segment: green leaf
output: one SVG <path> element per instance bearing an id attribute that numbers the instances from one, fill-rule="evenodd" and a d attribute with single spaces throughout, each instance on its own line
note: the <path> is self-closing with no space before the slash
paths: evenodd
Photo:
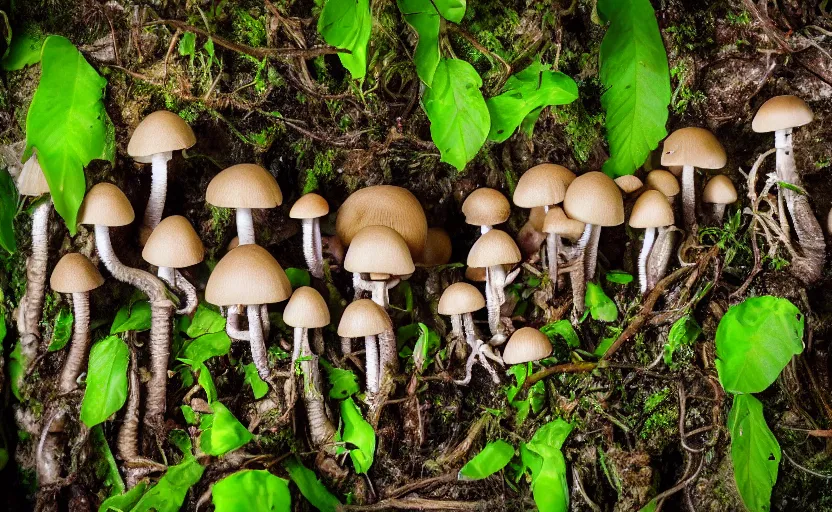
<path id="1" fill-rule="evenodd" d="M 193 338 L 197 338 L 206 334 L 211 334 L 225 331 L 226 325 L 226 319 L 219 313 L 200 303 L 194 315 L 193 319 L 188 326 L 185 331 L 188 337 Z"/>
<path id="2" fill-rule="evenodd" d="M 441 57 L 439 46 L 439 37 L 441 21 L 440 16 L 432 0 L 397 0 L 398 6 L 405 20 L 416 32 L 418 36 L 418 42 L 413 57 L 417 74 L 422 81 L 430 88 L 435 72 Z"/>
<path id="3" fill-rule="evenodd" d="M 606 295 L 601 287 L 592 282 L 588 282 L 585 296 L 586 306 L 595 321 L 614 322 L 618 317 L 618 311 L 614 302 Z"/>
<path id="4" fill-rule="evenodd" d="M 26 134 L 27 144 L 24 159 L 30 158 L 33 148 L 37 150 L 38 160 L 48 183 L 56 211 L 64 218 L 71 235 L 75 235 L 77 214 L 86 190 L 84 168 L 92 160 L 105 158 L 108 119 L 104 108 L 103 97 L 107 81 L 96 72 L 68 39 L 57 36 L 49 36 L 44 43 L 42 51 L 42 71 L 40 81 L 29 108 L 26 123 Z"/>
<path id="5" fill-rule="evenodd" d="M 362 416 L 352 397 L 341 402 L 341 417 L 343 424 L 343 432 L 339 439 L 348 445 L 349 454 L 357 474 L 365 474 L 370 468 L 373 462 L 376 443 L 375 433 L 372 427 Z"/>
<path id="6" fill-rule="evenodd" d="M 190 62 L 192 65 L 196 54 L 196 35 L 192 32 L 185 32 L 180 39 L 178 47 L 178 51 L 180 56 L 190 57 Z"/>
<path id="7" fill-rule="evenodd" d="M 306 499 L 316 509 L 322 512 L 336 512 L 337 508 L 341 504 L 338 498 L 328 491 L 326 487 L 320 482 L 314 472 L 305 467 L 297 458 L 293 457 L 286 460 L 284 464 L 290 478 L 295 484 Z"/>
<path id="8" fill-rule="evenodd" d="M 559 418 L 540 427 L 529 442 L 521 446 L 521 458 L 532 473 L 531 486 L 535 502 L 540 512 L 567 512 L 569 505 L 569 491 L 566 476 L 566 462 L 560 449 L 574 426 Z"/>
<path id="9" fill-rule="evenodd" d="M 293 290 L 305 286 L 310 286 L 311 280 L 310 274 L 307 270 L 303 269 L 290 267 L 285 269 L 285 272 L 288 278 Z"/>
<path id="10" fill-rule="evenodd" d="M 607 351 L 612 345 L 616 339 L 616 337 L 607 337 L 603 338 L 599 344 L 593 352 L 596 356 L 603 357 Z"/>
<path id="11" fill-rule="evenodd" d="M 264 470 L 243 470 L 232 474 L 217 482 L 212 489 L 212 500 L 216 512 L 247 512 L 251 511 L 274 512 L 291 512 L 291 496 L 287 481 Z"/>
<path id="12" fill-rule="evenodd" d="M 202 387 L 205 392 L 208 403 L 211 404 L 217 400 L 217 391 L 210 373 L 204 363 L 184 358 L 179 358 L 180 361 L 190 366 L 192 371 L 198 373 L 197 380 L 198 384 Z"/>
<path id="13" fill-rule="evenodd" d="M 103 501 L 97 512 L 123 512 L 130 511 L 136 504 L 145 492 L 147 485 L 147 481 L 140 481 L 135 487 L 122 494 L 110 497 Z"/>
<path id="14" fill-rule="evenodd" d="M 58 351 L 64 348 L 70 339 L 72 334 L 72 329 L 74 317 L 70 310 L 67 308 L 62 308 L 58 313 L 55 318 L 53 325 L 51 342 L 48 348 L 48 352 Z"/>
<path id="15" fill-rule="evenodd" d="M 254 437 L 221 402 L 214 401 L 211 405 L 214 412 L 211 426 L 202 432 L 200 436 L 200 447 L 202 451 L 210 455 L 220 456 L 245 445 Z"/>
<path id="16" fill-rule="evenodd" d="M 606 280 L 612 283 L 625 285 L 633 281 L 633 275 L 623 271 L 617 270 L 612 270 L 606 274 Z"/>
<path id="17" fill-rule="evenodd" d="M 731 435 L 731 459 L 734 470 L 734 477 L 742 500 L 748 510 L 753 512 L 769 510 L 772 489 L 777 479 L 781 453 L 779 444 L 767 425 L 763 413 L 762 403 L 751 395 L 736 395 L 728 419 L 727 426 Z"/>
<path id="18" fill-rule="evenodd" d="M 692 344 L 700 335 L 702 331 L 700 327 L 692 315 L 688 314 L 677 320 L 670 329 L 666 343 L 663 350 L 665 363 L 670 366 L 672 362 L 673 353 L 680 347 Z"/>
<path id="19" fill-rule="evenodd" d="M 552 71 L 550 65 L 537 61 L 509 77 L 502 89 L 500 94 L 486 101 L 492 119 L 488 139 L 497 142 L 504 142 L 517 130 L 530 114 L 536 112 L 538 116 L 544 107 L 552 105 L 561 105 L 570 103 L 578 98 L 578 89 L 573 79 L 560 72 Z"/>
<path id="20" fill-rule="evenodd" d="M 97 425 L 90 430 L 90 437 L 92 445 L 100 461 L 96 466 L 96 475 L 101 479 L 103 486 L 109 488 L 109 495 L 124 493 L 125 485 L 120 474 L 118 465 L 115 460 L 101 426 Z"/>
<path id="21" fill-rule="evenodd" d="M 22 69 L 27 66 L 35 64 L 41 60 L 41 49 L 43 45 L 43 39 L 33 35 L 24 31 L 14 35 L 7 55 L 0 62 L 2 69 L 9 71 L 13 71 Z"/>
<path id="22" fill-rule="evenodd" d="M 326 361 L 321 359 L 319 361 L 325 370 L 330 384 L 329 397 L 335 399 L 345 399 L 360 391 L 357 375 L 352 371 L 334 367 Z"/>
<path id="23" fill-rule="evenodd" d="M 796 306 L 786 299 L 769 296 L 763 296 L 748 299 L 730 308 L 720 321 L 716 334 L 716 366 L 720 380 L 725 390 L 731 393 L 756 393 L 764 390 L 772 384 L 793 356 L 803 351 L 804 318 Z"/>
<path id="24" fill-rule="evenodd" d="M 658 502 L 654 499 L 653 499 L 640 509 L 639 510 L 638 512 L 655 512 L 656 509 L 658 505 Z"/>
<path id="25" fill-rule="evenodd" d="M 196 414 L 192 407 L 188 405 L 181 405 L 180 408 L 182 412 L 184 418 L 187 424 L 191 425 L 195 425 L 198 423 L 197 419 Z"/>
<path id="26" fill-rule="evenodd" d="M 117 336 L 110 336 L 95 344 L 90 351 L 88 369 L 87 384 L 81 406 L 80 418 L 89 428 L 105 421 L 125 404 L 128 389 L 127 373 L 129 350 L 125 342 Z"/>
<path id="27" fill-rule="evenodd" d="M 148 300 L 142 300 L 131 305 L 122 306 L 117 313 L 110 330 L 110 334 L 116 334 L 129 331 L 143 332 L 149 330 L 151 326 L 151 308 Z"/>
<path id="28" fill-rule="evenodd" d="M 0 170 L 0 244 L 7 252 L 12 253 L 16 252 L 17 247 L 14 230 L 14 219 L 18 210 L 18 193 L 13 179 L 7 170 Z"/>
<path id="29" fill-rule="evenodd" d="M 511 460 L 514 456 L 515 450 L 512 445 L 503 440 L 497 440 L 488 443 L 482 451 L 461 468 L 458 475 L 458 480 L 478 480 L 483 479 L 503 469 Z"/>
<path id="30" fill-rule="evenodd" d="M 434 4 L 443 18 L 455 23 L 460 23 L 465 14 L 466 8 L 466 0 L 433 0 Z"/>
<path id="31" fill-rule="evenodd" d="M 317 25 L 318 31 L 327 43 L 335 47 L 348 50 L 352 53 L 338 53 L 340 61 L 351 74 L 353 79 L 360 79 L 365 76 L 367 64 L 367 48 L 371 33 L 372 25 L 372 17 L 368 0 L 326 0 Z"/>
<path id="32" fill-rule="evenodd" d="M 13 394 L 20 402 L 24 401 L 20 392 L 20 387 L 23 382 L 24 374 L 23 369 L 26 365 L 22 354 L 20 341 L 17 341 L 9 357 L 9 373 L 10 387 Z"/>
<path id="33" fill-rule="evenodd" d="M 249 363 L 244 366 L 245 376 L 244 383 L 250 385 L 255 399 L 259 400 L 265 396 L 268 392 L 268 385 L 260 376 L 254 363 Z"/>
<path id="34" fill-rule="evenodd" d="M 649 0 L 598 0 L 597 9 L 599 15 L 609 26 L 600 46 L 600 79 L 606 90 L 600 99 L 606 114 L 606 126 L 611 158 L 603 166 L 604 172 L 613 177 L 631 174 L 644 163 L 650 153 L 667 134 L 665 127 L 668 117 L 668 107 L 671 97 L 670 79 L 667 58 L 654 10 Z"/>
<path id="35" fill-rule="evenodd" d="M 190 436 L 187 432 L 181 429 L 172 429 L 168 435 L 171 444 L 177 447 L 184 456 L 192 456 L 193 448 Z"/>
<path id="36" fill-rule="evenodd" d="M 187 345 L 184 351 L 185 357 L 198 362 L 204 362 L 213 357 L 225 355 L 229 353 L 231 345 L 231 340 L 224 330 L 216 333 L 203 335 L 192 341 Z"/>
<path id="37" fill-rule="evenodd" d="M 483 82 L 476 70 L 468 62 L 457 59 L 442 59 L 437 66 L 431 87 L 425 91 L 423 98 L 423 106 L 431 123 L 430 128 L 432 138 L 441 154 L 441 161 L 446 162 L 461 170 L 474 158 L 486 140 L 490 127 L 490 113 L 480 90 Z"/>
<path id="38" fill-rule="evenodd" d="M 182 505 L 189 489 L 199 481 L 205 469 L 193 456 L 187 456 L 183 461 L 176 465 L 169 467 L 157 484 L 148 490 L 129 512 L 178 512 Z"/>
<path id="39" fill-rule="evenodd" d="M 554 340 L 556 336 L 562 337 L 570 348 L 576 348 L 580 347 L 580 341 L 574 328 L 569 320 L 564 319 L 541 326 L 540 330 L 550 338 L 550 340 Z"/>

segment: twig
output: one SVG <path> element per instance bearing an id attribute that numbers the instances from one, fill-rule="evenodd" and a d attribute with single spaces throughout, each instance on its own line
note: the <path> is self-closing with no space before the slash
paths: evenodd
<path id="1" fill-rule="evenodd" d="M 673 487 L 657 495 L 652 501 L 658 502 L 672 495 L 688 486 L 697 478 L 703 467 L 705 458 L 704 456 L 699 456 L 699 464 L 695 472 L 688 478 L 679 483 Z M 655 510 L 659 510 L 658 506 Z"/>
<path id="2" fill-rule="evenodd" d="M 799 469 L 807 473 L 821 478 L 832 479 L 832 475 L 828 475 L 814 471 L 799 464 L 791 458 L 785 450 L 781 452 L 786 458 L 789 462 Z"/>
<path id="3" fill-rule="evenodd" d="M 590 372 L 599 367 L 603 368 L 607 366 L 603 360 L 600 362 L 585 362 L 567 363 L 553 366 L 539 371 L 528 377 L 524 383 L 524 389 L 527 389 L 537 382 L 550 376 L 555 374 L 568 373 L 581 373 Z"/>
<path id="4" fill-rule="evenodd" d="M 438 476 L 424 479 L 413 482 L 387 492 L 383 493 L 385 498 L 399 498 L 410 493 L 433 486 L 438 484 L 456 482 L 458 481 L 456 473 L 448 473 Z"/>
<path id="5" fill-rule="evenodd" d="M 395 499 L 387 499 L 371 505 L 340 505 L 336 510 L 343 511 L 381 511 L 390 509 L 409 510 L 439 510 L 443 511 L 454 510 L 469 510 L 473 511 L 480 510 L 485 510 L 490 504 L 485 501 L 472 502 L 468 501 L 444 501 L 418 498 L 408 499 Z"/>

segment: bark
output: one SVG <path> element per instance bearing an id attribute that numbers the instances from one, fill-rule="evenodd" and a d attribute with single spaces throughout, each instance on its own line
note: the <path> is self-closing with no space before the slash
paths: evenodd
<path id="1" fill-rule="evenodd" d="M 20 303 L 18 321 L 18 330 L 20 334 L 20 342 L 24 365 L 23 375 L 27 375 L 29 365 L 36 358 L 41 340 L 39 325 L 43 307 L 48 257 L 48 225 L 51 208 L 51 200 L 45 200 L 36 207 L 32 216 L 32 253 L 27 262 L 27 285 L 25 294 Z"/>
<path id="2" fill-rule="evenodd" d="M 73 335 L 68 354 L 64 363 L 63 369 L 59 379 L 59 393 L 63 394 L 68 393 L 77 388 L 77 380 L 86 361 L 90 338 L 89 327 L 89 296 L 88 292 L 72 293 L 74 314 Z"/>

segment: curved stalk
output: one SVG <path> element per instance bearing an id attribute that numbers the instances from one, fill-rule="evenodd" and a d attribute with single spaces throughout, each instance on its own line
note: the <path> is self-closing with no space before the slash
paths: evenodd
<path id="1" fill-rule="evenodd" d="M 318 357 L 312 353 L 308 339 L 308 329 L 302 328 L 295 328 L 294 335 L 294 345 L 299 348 L 302 359 L 300 365 L 304 380 L 303 387 L 303 395 L 308 417 L 310 437 L 315 448 L 331 443 L 335 433 L 335 428 L 326 414 L 324 398 L 322 391 L 321 377 L 318 365 Z"/>
<path id="2" fill-rule="evenodd" d="M 138 448 L 139 413 L 140 401 L 140 397 L 138 369 L 138 363 L 135 351 L 131 345 L 130 352 L 130 364 L 128 374 L 129 391 L 122 425 L 119 431 L 117 441 L 117 452 L 120 458 L 125 461 L 131 461 L 137 459 L 139 455 Z M 132 486 L 128 481 L 128 488 Z"/>
<path id="3" fill-rule="evenodd" d="M 167 165 L 168 161 L 172 159 L 172 152 L 165 152 L 152 155 L 151 159 L 152 167 L 152 177 L 150 195 L 144 216 L 144 225 L 152 230 L 158 225 L 161 220 L 166 198 L 168 170 Z"/>
<path id="4" fill-rule="evenodd" d="M 366 336 L 365 341 L 366 380 L 367 391 L 370 393 L 377 393 L 379 390 L 379 363 L 378 344 L 376 336 Z"/>
<path id="5" fill-rule="evenodd" d="M 342 355 L 347 356 L 352 354 L 352 339 L 348 337 L 341 337 L 341 345 Z"/>
<path id="6" fill-rule="evenodd" d="M 689 165 L 684 165 L 682 172 L 682 195 L 683 217 L 684 226 L 688 236 L 695 235 L 696 218 L 695 203 L 695 174 L 694 167 Z"/>
<path id="7" fill-rule="evenodd" d="M 35 208 L 32 215 L 32 253 L 27 262 L 27 282 L 25 294 L 20 304 L 18 320 L 18 329 L 21 337 L 20 345 L 24 363 L 24 376 L 28 371 L 28 366 L 36 358 L 41 339 L 39 324 L 43 307 L 48 255 L 48 226 L 51 207 L 51 199 L 46 199 Z"/>
<path id="8" fill-rule="evenodd" d="M 259 305 L 250 305 L 246 307 L 248 319 L 250 349 L 252 354 L 252 358 L 259 375 L 263 380 L 267 380 L 270 374 L 268 363 L 267 351 L 263 334 Z"/>
<path id="9" fill-rule="evenodd" d="M 226 332 L 231 339 L 242 341 L 250 341 L 249 331 L 239 329 L 239 320 L 240 314 L 237 306 L 228 306 L 227 313 Z"/>
<path id="10" fill-rule="evenodd" d="M 236 208 L 236 221 L 239 243 L 240 245 L 251 244 L 255 244 L 255 238 L 252 213 L 250 208 Z"/>
<path id="11" fill-rule="evenodd" d="M 196 288 L 176 269 L 174 278 L 176 288 L 180 290 L 185 296 L 185 306 L 176 311 L 177 314 L 190 316 L 195 312 L 198 306 L 198 297 Z"/>
<path id="12" fill-rule="evenodd" d="M 89 327 L 89 294 L 85 292 L 72 294 L 74 316 L 73 335 L 69 351 L 59 379 L 59 393 L 64 394 L 72 391 L 77 388 L 77 380 L 86 361 L 86 356 L 90 338 Z"/>
<path id="13" fill-rule="evenodd" d="M 648 290 L 647 269 L 647 261 L 655 240 L 656 228 L 652 227 L 646 228 L 642 248 L 638 258 L 639 278 L 640 290 L 643 295 Z"/>
<path id="14" fill-rule="evenodd" d="M 553 284 L 554 292 L 557 292 L 558 276 L 558 268 L 559 236 L 553 233 L 547 233 L 547 259 L 549 276 Z"/>
<path id="15" fill-rule="evenodd" d="M 316 218 L 312 219 L 302 219 L 303 245 L 305 259 L 311 275 L 319 279 L 323 278 L 323 261 L 320 231 L 319 219 Z"/>

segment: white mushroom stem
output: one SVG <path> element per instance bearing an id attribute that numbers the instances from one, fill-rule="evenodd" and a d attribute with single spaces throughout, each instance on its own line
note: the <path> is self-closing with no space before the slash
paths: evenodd
<path id="1" fill-rule="evenodd" d="M 726 208 L 725 204 L 714 203 L 713 206 L 713 217 L 716 223 L 719 224 L 721 223 L 724 217 L 724 213 Z"/>
<path id="2" fill-rule="evenodd" d="M 481 230 L 481 235 L 483 235 L 489 232 L 492 228 L 492 226 L 488 225 L 482 225 L 484 226 L 480 226 Z"/>
<path id="3" fill-rule="evenodd" d="M 587 225 L 590 229 L 590 236 L 585 253 L 585 279 L 590 280 L 594 279 L 597 263 L 598 248 L 600 240 L 601 226 L 593 225 Z"/>
<path id="4" fill-rule="evenodd" d="M 666 273 L 671 257 L 674 252 L 675 239 L 674 232 L 676 229 L 674 226 L 658 228 L 656 239 L 648 257 L 647 266 L 647 285 L 648 289 L 653 289 L 658 282 L 663 278 Z"/>
<path id="5" fill-rule="evenodd" d="M 320 279 L 323 278 L 323 260 L 320 230 L 320 221 L 317 217 L 313 219 L 302 219 L 303 245 L 305 260 L 312 276 Z"/>
<path id="6" fill-rule="evenodd" d="M 229 306 L 227 313 L 226 332 L 230 338 L 241 341 L 250 341 L 249 331 L 239 329 L 239 321 L 238 321 L 240 314 L 238 306 Z"/>
<path id="7" fill-rule="evenodd" d="M 383 384 L 398 371 L 398 349 L 394 331 L 392 328 L 384 331 L 378 335 L 379 355 L 379 385 Z"/>
<path id="8" fill-rule="evenodd" d="M 505 279 L 505 272 L 501 265 L 486 267 L 486 302 L 489 328 L 493 337 L 498 337 L 503 338 L 501 318 L 501 306 L 504 301 L 504 294 L 501 282 Z"/>
<path id="9" fill-rule="evenodd" d="M 48 198 L 36 206 L 32 215 L 32 252 L 27 261 L 27 282 L 25 294 L 20 304 L 18 320 L 18 328 L 21 337 L 20 345 L 24 363 L 24 376 L 28 371 L 28 365 L 37 357 L 38 347 L 41 340 L 39 325 L 43 307 L 48 255 L 48 242 L 47 233 L 52 201 Z"/>
<path id="10" fill-rule="evenodd" d="M 176 279 L 175 270 L 170 267 L 158 267 L 157 274 L 159 278 L 168 283 L 171 287 L 176 288 Z"/>
<path id="11" fill-rule="evenodd" d="M 294 328 L 294 344 L 299 350 L 301 361 L 300 365 L 303 378 L 303 394 L 309 425 L 309 432 L 313 445 L 317 447 L 331 443 L 336 430 L 326 414 L 325 405 L 317 356 L 312 353 L 308 339 L 308 329 L 302 328 Z"/>
<path id="12" fill-rule="evenodd" d="M 367 391 L 370 393 L 377 393 L 379 390 L 379 363 L 378 344 L 376 336 L 366 336 L 365 341 L 366 380 Z"/>
<path id="13" fill-rule="evenodd" d="M 239 242 L 239 245 L 252 244 L 256 243 L 255 240 L 252 212 L 250 208 L 236 208 L 236 223 Z"/>
<path id="14" fill-rule="evenodd" d="M 387 281 L 372 281 L 372 300 L 381 307 L 385 309 L 389 306 L 389 297 L 387 287 Z"/>
<path id="15" fill-rule="evenodd" d="M 471 352 L 466 363 L 466 375 L 464 379 L 453 381 L 459 385 L 466 385 L 470 383 L 474 364 L 478 361 L 490 374 L 494 383 L 499 385 L 500 379 L 497 373 L 488 361 L 489 358 L 502 364 L 501 359 L 493 353 L 490 345 L 486 344 L 481 340 L 477 338 L 471 313 L 467 313 L 462 316 L 465 326 L 465 333 L 466 341 L 470 348 Z"/>
<path id="16" fill-rule="evenodd" d="M 592 225 L 587 224 L 582 235 L 576 245 L 579 261 L 571 275 L 571 281 L 573 293 L 573 305 L 577 314 L 583 313 L 585 306 L 585 300 L 586 280 L 585 267 L 586 249 L 592 233 Z"/>
<path id="17" fill-rule="evenodd" d="M 59 380 L 59 393 L 63 394 L 68 393 L 77 388 L 77 380 L 86 361 L 86 356 L 90 338 L 89 327 L 90 314 L 89 309 L 89 292 L 72 293 L 74 318 L 73 325 L 73 334 L 69 350 Z"/>
<path id="18" fill-rule="evenodd" d="M 695 207 L 695 174 L 694 167 L 690 165 L 684 165 L 682 172 L 682 192 L 683 218 L 684 226 L 688 236 L 693 235 L 693 229 L 696 224 Z"/>
<path id="19" fill-rule="evenodd" d="M 656 228 L 652 227 L 649 227 L 645 229 L 643 244 L 638 260 L 639 276 L 640 289 L 641 293 L 646 293 L 648 288 L 647 271 L 647 261 L 655 240 Z"/>
<path id="20" fill-rule="evenodd" d="M 553 233 L 547 233 L 547 259 L 549 276 L 553 284 L 555 291 L 557 291 L 558 271 L 558 257 L 560 237 Z"/>
<path id="21" fill-rule="evenodd" d="M 463 325 L 462 316 L 457 314 L 451 315 L 452 335 L 455 338 L 462 338 L 463 334 Z"/>
<path id="22" fill-rule="evenodd" d="M 296 361 L 301 357 L 301 353 L 303 342 L 307 336 L 306 329 L 301 327 L 293 327 L 293 349 L 291 363 L 292 361 L 292 371 L 294 371 Z"/>
<path id="23" fill-rule="evenodd" d="M 144 216 L 144 225 L 148 227 L 152 230 L 158 225 L 161 220 L 164 208 L 166 198 L 168 166 L 167 165 L 168 161 L 172 159 L 172 152 L 165 152 L 152 155 L 151 159 L 152 167 L 152 177 L 150 195 Z"/>
<path id="24" fill-rule="evenodd" d="M 185 303 L 184 307 L 176 311 L 179 315 L 191 315 L 196 311 L 198 304 L 198 298 L 196 288 L 177 270 L 175 273 L 175 285 L 185 296 Z"/>
<path id="25" fill-rule="evenodd" d="M 261 322 L 260 305 L 250 305 L 246 308 L 248 319 L 250 349 L 252 354 L 252 358 L 259 375 L 263 380 L 267 380 L 270 374 L 268 366 L 268 360 L 267 353 L 263 331 L 263 326 Z"/>

